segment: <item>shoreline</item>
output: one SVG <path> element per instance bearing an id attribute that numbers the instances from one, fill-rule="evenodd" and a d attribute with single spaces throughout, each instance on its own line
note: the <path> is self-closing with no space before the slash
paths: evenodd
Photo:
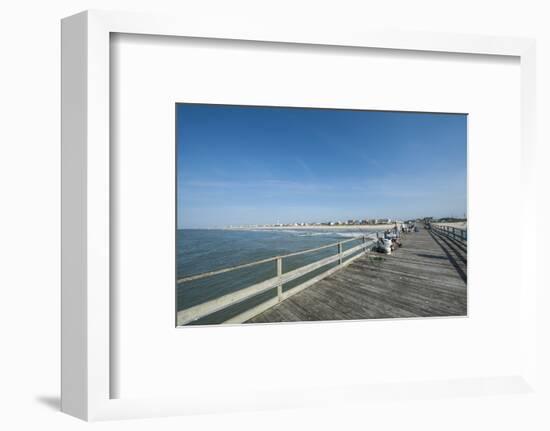
<path id="1" fill-rule="evenodd" d="M 333 226 L 323 225 L 295 226 L 260 226 L 238 227 L 225 227 L 203 228 L 179 228 L 176 230 L 218 230 L 241 231 L 275 230 L 308 230 L 343 231 L 341 230 L 378 231 L 385 230 L 394 228 L 396 223 L 389 224 L 365 225 L 337 225 Z M 438 224 L 458 228 L 467 229 L 467 222 L 443 222 Z M 399 222 L 397 224 L 399 228 L 403 223 Z"/>
<path id="2" fill-rule="evenodd" d="M 395 227 L 396 223 L 389 224 L 365 225 L 343 225 L 329 226 L 325 225 L 319 226 L 268 226 L 246 227 L 229 227 L 221 228 L 221 230 L 336 230 L 367 230 L 371 231 L 376 230 L 387 230 Z M 402 223 L 397 223 L 400 228 Z"/>

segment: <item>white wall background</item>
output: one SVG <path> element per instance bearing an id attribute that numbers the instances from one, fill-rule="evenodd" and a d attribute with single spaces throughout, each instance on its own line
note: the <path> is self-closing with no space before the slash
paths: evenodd
<path id="1" fill-rule="evenodd" d="M 88 425 L 58 412 L 59 384 L 59 224 L 59 213 L 60 28 L 59 21 L 62 17 L 90 8 L 193 14 L 204 21 L 232 20 L 236 26 L 248 19 L 278 21 L 282 27 L 293 25 L 324 27 L 342 26 L 359 29 L 366 27 L 536 37 L 538 42 L 538 108 L 540 221 L 550 219 L 548 203 L 550 125 L 550 15 L 544 1 L 496 1 L 464 0 L 460 2 L 395 0 L 390 2 L 363 0 L 304 1 L 296 0 L 258 1 L 236 0 L 226 1 L 110 0 L 59 0 L 52 2 L 22 0 L 1 5 L 0 13 L 0 219 L 0 427 L 4 429 L 80 429 Z M 345 407 L 162 419 L 95 424 L 100 429 L 191 429 L 195 430 L 240 429 L 248 430 L 315 429 L 457 429 L 550 429 L 547 405 L 526 396 L 479 398 L 435 401 L 393 402 Z M 550 279 L 542 271 L 548 264 L 548 232 L 541 231 L 539 242 L 540 279 L 550 286 Z M 549 345 L 541 343 L 540 360 L 550 364 Z M 550 310 L 539 310 L 541 323 L 549 327 Z M 541 293 L 541 299 L 548 303 L 548 293 Z"/>

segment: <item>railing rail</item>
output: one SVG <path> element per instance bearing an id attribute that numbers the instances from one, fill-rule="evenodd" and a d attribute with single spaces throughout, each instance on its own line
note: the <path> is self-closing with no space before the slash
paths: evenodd
<path id="1" fill-rule="evenodd" d="M 233 266 L 212 271 L 197 274 L 181 278 L 177 280 L 177 284 L 201 279 L 220 274 L 257 265 L 267 263 L 278 259 L 282 259 L 314 252 L 333 247 L 336 247 L 340 244 L 344 244 L 352 241 L 356 241 L 361 238 L 367 238 L 365 237 L 357 237 L 346 240 L 310 249 L 300 251 L 278 256 L 275 256 L 252 262 Z"/>
<path id="2" fill-rule="evenodd" d="M 181 278 L 177 280 L 177 284 L 203 279 L 217 275 L 270 262 L 276 262 L 277 275 L 271 278 L 241 289 L 177 312 L 177 325 L 185 325 L 252 298 L 269 290 L 276 288 L 278 292 L 276 296 L 230 318 L 223 323 L 241 323 L 249 319 L 315 283 L 347 265 L 362 255 L 374 244 L 374 240 L 368 241 L 368 237 L 362 236 L 306 250 L 268 258 L 249 263 L 234 266 Z M 319 251 L 331 247 L 338 247 L 338 252 L 285 273 L 283 271 L 283 260 L 290 257 Z M 337 261 L 338 265 L 284 292 L 283 285 L 304 275 Z M 361 241 L 361 243 L 344 251 L 342 245 L 353 241 Z M 343 260 L 354 253 L 359 253 L 346 261 Z"/>
<path id="3" fill-rule="evenodd" d="M 468 241 L 467 240 L 467 229 L 458 228 L 456 227 L 432 223 L 430 226 L 434 230 L 450 238 L 464 242 Z"/>

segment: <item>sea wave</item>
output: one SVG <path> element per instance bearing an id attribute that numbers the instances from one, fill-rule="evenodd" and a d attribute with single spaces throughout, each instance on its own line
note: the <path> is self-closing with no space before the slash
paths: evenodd
<path id="1" fill-rule="evenodd" d="M 310 232 L 302 232 L 298 235 L 303 237 L 312 236 L 320 236 L 337 237 L 350 238 L 361 237 L 365 236 L 370 238 L 376 236 L 376 233 L 371 231 L 372 232 L 361 230 L 355 231 L 343 231 L 338 232 L 332 231 Z"/>
<path id="2" fill-rule="evenodd" d="M 319 237 L 342 238 L 356 238 L 365 236 L 368 238 L 376 238 L 376 231 L 362 230 L 364 229 L 358 230 L 339 230 L 337 231 L 333 229 L 322 230 L 304 229 L 288 229 L 272 228 L 274 229 L 266 228 L 250 228 L 242 231 L 252 232 L 273 233 L 292 236 L 305 237 Z"/>

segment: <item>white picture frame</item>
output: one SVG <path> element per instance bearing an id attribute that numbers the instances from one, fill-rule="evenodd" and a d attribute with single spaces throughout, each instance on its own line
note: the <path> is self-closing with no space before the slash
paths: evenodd
<path id="1" fill-rule="evenodd" d="M 192 17 L 176 17 L 118 12 L 87 11 L 62 20 L 62 394 L 61 405 L 64 412 L 86 420 L 98 420 L 229 411 L 247 409 L 324 404 L 345 393 L 345 398 L 359 400 L 392 396 L 391 386 L 348 388 L 341 392 L 333 388 L 314 388 L 294 396 L 286 394 L 284 402 L 279 401 L 276 393 L 266 394 L 261 400 L 254 394 L 220 402 L 210 402 L 207 398 L 187 399 L 162 397 L 118 399 L 111 398 L 111 351 L 117 349 L 117 338 L 111 336 L 110 322 L 112 318 L 110 287 L 110 111 L 110 36 L 114 33 L 253 41 L 280 42 L 292 44 L 376 48 L 409 51 L 497 55 L 519 57 L 521 70 L 521 86 L 522 216 L 531 218 L 535 213 L 534 165 L 535 155 L 535 42 L 530 39 L 467 35 L 434 34 L 367 30 L 345 34 L 328 30 L 318 33 L 303 29 L 282 28 L 275 23 L 269 27 L 256 28 L 252 22 L 249 28 L 233 28 L 229 22 L 224 26 L 193 22 Z M 407 385 L 399 390 L 408 398 L 451 396 L 465 393 L 479 395 L 488 393 L 537 391 L 536 345 L 537 339 L 535 259 L 527 259 L 527 251 L 536 249 L 532 239 L 523 234 L 518 252 L 521 256 L 521 349 L 523 374 L 499 379 L 466 379 L 452 383 Z"/>

